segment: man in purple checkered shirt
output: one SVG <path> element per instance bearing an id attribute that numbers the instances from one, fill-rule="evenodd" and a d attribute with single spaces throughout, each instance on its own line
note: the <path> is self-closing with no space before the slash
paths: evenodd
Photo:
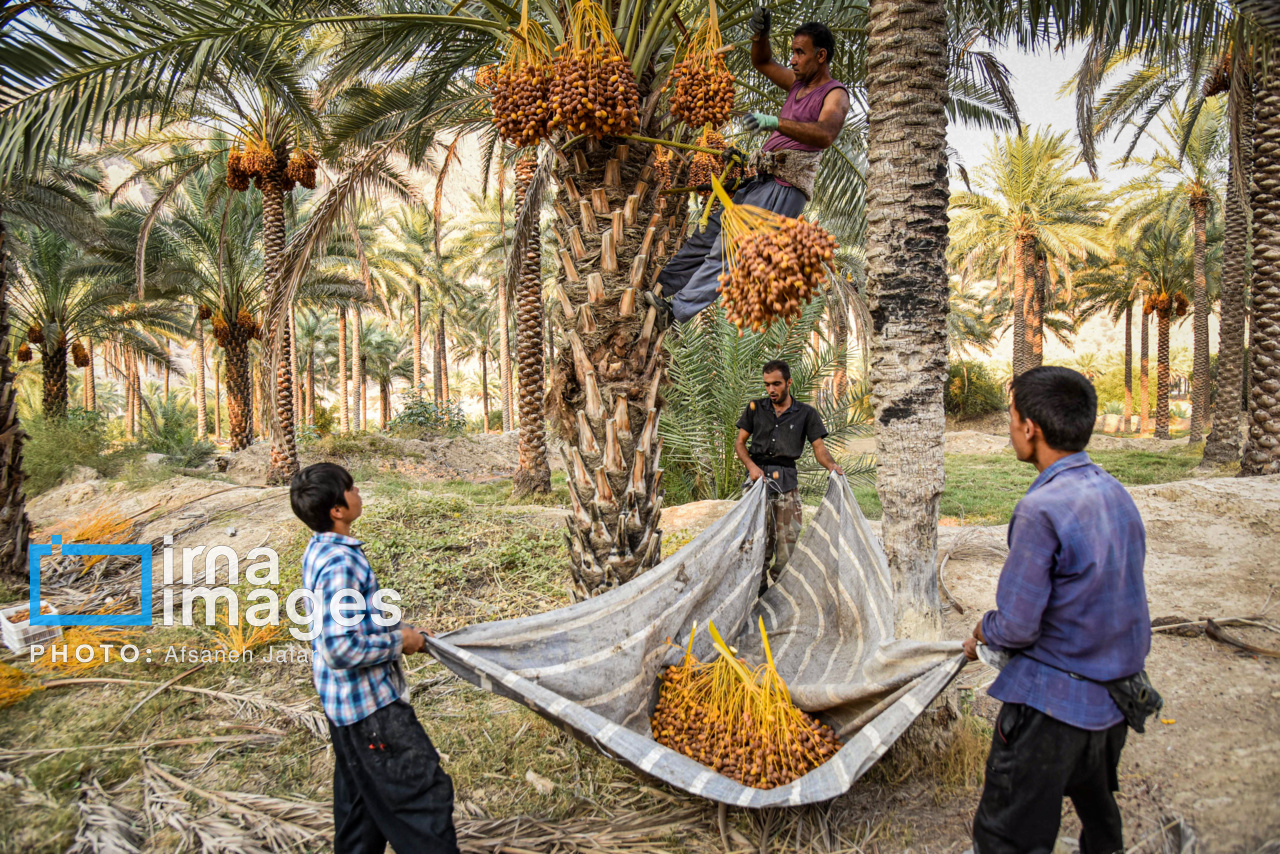
<path id="1" fill-rule="evenodd" d="M 315 532 L 303 557 L 303 585 L 315 595 L 319 632 L 313 640 L 313 676 L 328 722 L 334 753 L 334 854 L 383 854 L 389 841 L 398 854 L 456 854 L 458 849 L 452 817 L 454 794 L 451 780 L 441 767 L 439 756 L 408 703 L 401 698 L 407 688 L 399 657 L 424 651 L 426 633 L 383 616 L 379 586 L 359 540 L 351 537 L 351 524 L 362 514 L 362 499 L 349 473 L 340 466 L 326 463 L 309 466 L 293 477 L 290 489 L 291 506 L 296 515 Z"/>
<path id="2" fill-rule="evenodd" d="M 1015 510 L 1008 532 L 1009 552 L 997 586 L 997 608 L 986 613 L 964 646 L 972 660 L 979 642 L 1013 654 L 988 693 L 1003 702 L 996 724 L 983 792 L 972 829 L 975 853 L 1052 852 L 1058 836 L 1063 795 L 1071 797 L 1082 825 L 1081 854 L 1108 854 L 1124 850 L 1120 813 L 1113 794 L 1118 788 L 1118 764 L 1127 733 L 1123 714 L 1103 684 L 1141 671 L 1152 640 L 1143 576 L 1145 532 L 1138 510 L 1125 488 L 1084 453 L 1096 416 L 1096 393 L 1087 378 L 1062 367 L 1040 367 L 1016 377 L 1011 390 L 1010 435 L 1019 460 L 1033 463 L 1040 473 Z"/>

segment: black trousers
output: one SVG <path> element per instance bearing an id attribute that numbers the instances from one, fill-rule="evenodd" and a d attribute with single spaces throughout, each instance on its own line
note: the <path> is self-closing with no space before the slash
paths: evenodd
<path id="1" fill-rule="evenodd" d="M 1124 721 L 1104 731 L 1089 731 L 1058 721 L 1027 705 L 1005 703 L 1000 710 L 986 767 L 985 786 L 973 826 L 974 854 L 1048 854 L 1053 850 L 1059 831 L 1063 796 L 1070 796 L 1083 827 L 1080 840 L 1081 854 L 1112 854 L 1124 851 L 1120 811 L 1112 794 L 1118 790 L 1118 762 L 1128 733 Z"/>
<path id="2" fill-rule="evenodd" d="M 451 780 L 441 767 L 438 754 L 407 701 L 399 700 L 346 727 L 328 723 L 335 756 L 334 800 L 335 854 L 383 854 L 389 841 L 397 854 L 456 854 L 458 850 L 453 819 L 454 792 Z"/>

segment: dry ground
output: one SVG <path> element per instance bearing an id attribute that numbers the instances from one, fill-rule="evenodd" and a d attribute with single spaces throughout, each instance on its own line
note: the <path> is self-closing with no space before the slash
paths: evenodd
<path id="1" fill-rule="evenodd" d="M 148 700 L 160 682 L 183 675 L 192 665 L 160 662 L 143 669 L 111 664 L 81 676 L 141 680 L 151 684 L 101 683 L 49 688 L 0 713 L 0 852 L 66 851 L 77 833 L 112 813 L 139 829 L 142 851 L 175 851 L 185 838 L 208 846 L 239 841 L 245 851 L 271 850 L 264 841 L 292 826 L 296 851 L 326 851 L 321 835 L 332 770 L 327 744 L 307 727 L 318 707 L 305 662 L 211 665 L 189 676 Z M 468 851 L 497 850 L 496 837 L 532 851 L 722 851 L 714 809 L 647 782 L 592 752 L 517 705 L 474 689 L 425 660 L 411 677 L 413 703 L 455 778 Z M 1199 635 L 1157 634 L 1148 668 L 1167 701 L 1163 723 L 1130 740 L 1122 767 L 1123 806 L 1130 843 L 1143 851 L 1174 850 L 1160 843 L 1183 817 L 1207 852 L 1252 852 L 1280 835 L 1280 662 L 1245 654 Z M 415 590 L 410 617 L 450 628 L 479 620 L 538 612 L 566 603 L 559 573 L 558 509 L 472 503 L 467 482 L 500 476 L 512 457 L 491 438 L 433 447 L 328 448 L 362 476 L 383 565 L 407 580 L 441 578 Z M 843 798 L 817 809 L 759 814 L 730 811 L 727 840 L 734 851 L 759 850 L 765 838 L 773 850 L 964 851 L 995 705 L 983 690 L 994 674 L 976 664 L 960 675 L 955 692 Z M 1280 479 L 1216 479 L 1133 488 L 1149 532 L 1148 588 L 1153 616 L 1224 617 L 1257 614 L 1280 579 Z M 95 481 L 66 484 L 31 503 L 32 520 L 38 527 L 109 508 L 145 519 L 144 538 L 190 528 L 177 544 L 230 545 L 241 553 L 266 542 L 295 564 L 304 538 L 281 490 L 261 488 L 251 451 L 221 478 L 179 477 L 126 485 Z M 1004 526 L 943 529 L 941 549 L 961 544 L 945 567 L 945 582 L 964 612 L 948 610 L 949 630 L 959 638 L 993 601 Z M 668 509 L 664 525 L 673 546 L 685 541 L 728 508 L 727 501 Z M 192 638 L 190 629 L 155 629 L 143 637 L 151 647 L 215 647 L 208 631 Z M 948 436 L 965 453 L 1000 452 L 997 437 L 972 432 Z M 1280 648 L 1280 636 L 1234 627 L 1231 632 L 1255 644 Z M 113 748 L 184 737 L 195 743 L 119 750 Z M 519 815 L 543 817 L 548 824 L 513 823 Z M 1068 807 L 1064 836 L 1077 831 Z"/>

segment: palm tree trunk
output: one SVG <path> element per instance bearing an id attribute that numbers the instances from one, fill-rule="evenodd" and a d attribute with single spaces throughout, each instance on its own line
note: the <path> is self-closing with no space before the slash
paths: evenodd
<path id="1" fill-rule="evenodd" d="M 544 357 L 540 235 L 535 228 L 526 237 L 525 244 L 515 253 L 522 262 L 516 297 L 517 311 L 516 343 L 519 366 L 520 426 L 519 451 L 519 467 L 514 478 L 514 495 L 544 494 L 550 492 L 550 473 L 547 461 L 543 405 L 545 377 Z M 537 165 L 533 158 L 525 158 L 517 164 L 516 196 L 518 209 L 523 208 Z M 443 315 L 441 321 L 441 337 L 443 333 Z"/>
<path id="2" fill-rule="evenodd" d="M 512 368 L 512 362 L 510 346 L 510 322 L 508 308 L 509 295 L 507 291 L 505 276 L 499 280 L 498 291 L 499 357 L 500 386 L 503 432 L 509 432 L 514 428 Z"/>
<path id="3" fill-rule="evenodd" d="M 282 328 L 264 330 L 264 340 L 270 341 L 273 336 L 278 336 L 279 348 L 275 382 L 275 420 L 272 438 L 271 462 L 267 477 L 267 483 L 287 483 L 299 469 L 295 433 L 294 396 L 294 368 L 292 350 L 292 308 L 288 307 L 279 321 Z M 281 264 L 286 242 L 283 179 L 288 157 L 287 145 L 276 149 L 276 166 L 267 176 L 259 176 L 257 184 L 263 199 L 264 272 L 269 305 L 273 305 L 281 285 L 280 278 Z"/>
<path id="4" fill-rule="evenodd" d="M 171 372 L 171 365 L 167 363 L 164 367 L 164 377 L 163 392 L 166 402 L 170 394 Z M 171 358 L 171 350 L 167 343 L 165 348 L 170 349 L 170 351 L 165 354 Z"/>
<path id="5" fill-rule="evenodd" d="M 1157 310 L 1157 390 L 1155 439 L 1170 439 L 1169 427 L 1170 423 L 1169 398 L 1170 390 L 1170 347 L 1169 340 L 1170 334 L 1171 312 Z"/>
<path id="6" fill-rule="evenodd" d="M 445 311 L 442 307 L 439 312 L 437 331 L 437 354 L 439 375 L 441 380 L 442 398 L 442 403 L 448 403 L 451 398 L 448 377 L 447 344 L 445 325 Z"/>
<path id="7" fill-rule="evenodd" d="M 481 392 L 482 400 L 483 422 L 483 432 L 487 434 L 490 432 L 489 423 L 489 414 L 490 412 L 489 403 L 487 363 L 487 348 L 483 347 L 480 350 L 480 358 L 482 377 Z"/>
<path id="8" fill-rule="evenodd" d="M 389 418 L 389 391 L 388 384 L 380 380 L 378 381 L 379 396 L 380 427 L 385 431 Z"/>
<path id="9" fill-rule="evenodd" d="M 23 485 L 22 447 L 26 437 L 18 421 L 14 377 L 9 353 L 10 331 L 9 323 L 4 224 L 0 219 L 0 459 L 4 460 L 0 473 L 0 577 L 14 587 L 24 584 L 29 577 L 28 553 L 29 537 Z"/>
<path id="10" fill-rule="evenodd" d="M 59 346 L 48 340 L 42 349 L 43 411 L 46 418 L 62 420 L 66 418 L 69 398 L 68 389 L 67 349 L 65 345 Z"/>
<path id="11" fill-rule="evenodd" d="M 195 385 L 195 399 L 197 422 L 197 438 L 202 441 L 208 434 L 208 419 L 206 395 L 205 370 L 205 358 L 203 322 L 197 313 L 195 325 L 195 342 L 193 360 L 196 372 Z"/>
<path id="12" fill-rule="evenodd" d="M 85 370 L 84 382 L 85 394 L 85 410 L 90 411 L 96 411 L 96 392 L 95 359 L 92 338 L 86 338 L 86 344 L 88 360 L 88 364 Z"/>
<path id="13" fill-rule="evenodd" d="M 338 392 L 339 404 L 339 429 L 342 434 L 350 431 L 349 392 L 347 370 L 347 316 L 345 307 L 339 307 L 338 312 L 338 350 L 339 388 Z"/>
<path id="14" fill-rule="evenodd" d="M 936 572 L 938 508 L 943 487 L 944 387 L 947 376 L 946 320 L 949 292 L 945 255 L 948 242 L 946 128 L 948 32 L 944 0 L 870 0 L 866 94 L 868 99 L 867 263 L 872 333 L 870 371 L 878 467 L 877 490 L 884 509 L 882 537 L 896 592 L 897 636 L 935 639 L 941 631 L 939 591 Z M 1024 299 L 1028 270 L 1034 275 L 1033 263 L 1024 266 Z"/>
<path id="15" fill-rule="evenodd" d="M 1254 145 L 1254 179 L 1252 183 L 1251 203 L 1253 212 L 1252 331 L 1250 346 L 1249 433 L 1242 456 L 1241 474 L 1248 476 L 1280 473 L 1280 48 L 1273 43 L 1266 58 L 1259 56 Z"/>
<path id="16" fill-rule="evenodd" d="M 252 375 L 250 367 L 249 337 L 237 321 L 231 328 L 230 334 L 224 348 L 230 449 L 236 452 L 248 447 L 252 440 Z"/>
<path id="17" fill-rule="evenodd" d="M 1220 465 L 1239 461 L 1241 453 L 1240 415 L 1243 399 L 1245 295 L 1249 291 L 1251 277 L 1248 214 L 1239 188 L 1249 186 L 1252 171 L 1254 123 L 1253 80 L 1245 51 L 1236 51 L 1233 60 L 1228 98 L 1232 141 L 1229 170 L 1224 207 L 1224 243 L 1221 279 L 1218 378 L 1211 430 L 1204 451 L 1204 462 Z"/>
<path id="18" fill-rule="evenodd" d="M 363 329 L 361 309 L 357 305 L 353 310 L 354 329 L 352 338 L 351 371 L 353 380 L 351 389 L 353 405 L 351 416 L 353 430 L 359 431 L 365 429 L 364 416 L 364 384 L 362 352 L 362 335 Z"/>
<path id="19" fill-rule="evenodd" d="M 1020 235 L 1016 238 L 1013 277 L 1014 284 L 1013 303 L 1013 377 L 1018 376 L 1031 368 L 1031 338 L 1034 329 L 1035 251 L 1035 237 L 1028 235 Z"/>
<path id="20" fill-rule="evenodd" d="M 221 441 L 223 437 L 222 431 L 221 390 L 221 367 L 216 361 L 214 366 L 215 382 L 215 439 Z"/>
<path id="21" fill-rule="evenodd" d="M 1189 443 L 1196 444 L 1203 440 L 1205 423 L 1208 413 L 1210 379 L 1208 322 L 1210 313 L 1205 266 L 1207 238 L 1206 233 L 1209 201 L 1207 197 L 1195 197 L 1190 202 L 1193 218 L 1194 248 L 1193 297 L 1193 369 L 1190 393 L 1191 409 L 1189 428 Z"/>
<path id="22" fill-rule="evenodd" d="M 295 311 L 291 308 L 289 312 L 290 358 L 289 364 L 290 368 L 291 386 L 293 393 L 293 404 L 292 409 L 295 438 L 298 426 L 304 421 L 305 406 L 299 406 L 299 400 L 303 395 L 303 388 L 301 364 L 301 354 L 298 348 L 298 337 Z"/>
<path id="23" fill-rule="evenodd" d="M 1029 336 L 1029 345 L 1028 362 L 1031 368 L 1040 367 L 1043 363 L 1044 333 L 1044 324 L 1048 293 L 1048 264 L 1047 257 L 1041 249 L 1036 253 L 1035 268 L 1035 283 L 1032 307 L 1034 319 L 1028 326 Z"/>
<path id="24" fill-rule="evenodd" d="M 658 264 L 657 247 L 670 239 L 661 223 L 654 220 L 658 199 L 648 164 L 653 152 L 645 143 L 629 144 L 626 158 L 612 141 L 580 148 L 586 167 L 578 173 L 572 164 L 558 162 L 557 211 L 580 211 L 570 192 L 580 192 L 583 199 L 597 198 L 596 229 L 569 212 L 570 221 L 559 223 L 562 232 L 577 227 L 586 251 L 576 261 L 575 278 L 559 264 L 556 283 L 568 302 L 569 313 L 555 312 L 559 344 L 546 389 L 547 408 L 566 443 L 573 508 L 569 529 L 571 569 L 576 597 L 595 595 L 630 579 L 658 563 L 661 543 L 661 443 L 657 435 L 662 400 L 657 390 L 665 375 L 666 355 L 653 310 L 621 312 L 623 305 L 643 305 L 640 295 Z M 517 364 L 513 366 L 520 416 L 522 464 L 536 465 L 543 434 L 543 365 L 525 361 L 542 355 L 541 335 L 527 326 L 543 320 L 539 260 L 527 255 L 540 249 L 535 236 L 530 246 L 521 243 L 537 230 L 537 218 L 520 217 L 510 258 L 519 259 L 518 280 L 507 284 L 514 289 L 517 312 Z M 614 211 L 622 212 L 631 194 L 636 214 L 615 240 L 617 272 L 608 271 L 598 262 Z M 530 213 L 541 199 L 522 166 Z M 617 160 L 619 181 L 605 184 L 607 161 Z M 635 292 L 627 293 L 635 268 Z"/>
<path id="25" fill-rule="evenodd" d="M 847 370 L 848 360 L 848 344 L 849 334 L 847 312 L 844 306 L 838 304 L 833 300 L 829 307 L 832 335 L 834 339 L 836 360 L 832 378 L 832 391 L 835 398 L 839 399 L 845 392 L 848 386 Z"/>
<path id="26" fill-rule="evenodd" d="M 1124 316 L 1125 329 L 1124 348 L 1124 389 L 1123 432 L 1129 432 L 1132 428 L 1131 421 L 1133 413 L 1133 344 L 1132 327 L 1133 305 L 1130 301 L 1126 306 Z"/>
<path id="27" fill-rule="evenodd" d="M 416 280 L 413 287 L 413 342 L 412 347 L 413 369 L 413 388 L 416 392 L 421 389 L 423 360 L 422 355 L 422 304 L 421 285 Z"/>
<path id="28" fill-rule="evenodd" d="M 314 427 L 316 420 L 315 385 L 315 360 L 314 345 L 308 350 L 307 384 L 306 393 L 307 399 L 306 404 L 308 416 L 308 423 Z"/>
<path id="29" fill-rule="evenodd" d="M 1149 373 L 1149 318 L 1145 311 L 1142 315 L 1140 328 L 1139 395 L 1140 432 L 1145 436 L 1150 432 L 1150 418 L 1149 414 L 1150 404 Z"/>
<path id="30" fill-rule="evenodd" d="M 134 377 L 136 368 L 132 356 L 126 353 L 125 392 L 125 433 L 127 438 L 133 439 L 135 435 L 134 405 L 135 395 Z"/>
<path id="31" fill-rule="evenodd" d="M 360 414 L 362 429 L 369 430 L 367 410 L 366 380 L 367 374 L 367 354 L 362 353 L 359 364 L 360 376 L 359 388 Z"/>

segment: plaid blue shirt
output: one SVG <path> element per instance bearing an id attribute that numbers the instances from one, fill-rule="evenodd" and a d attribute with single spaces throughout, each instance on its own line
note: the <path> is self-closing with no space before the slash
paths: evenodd
<path id="1" fill-rule="evenodd" d="M 351 725 L 398 699 L 407 685 L 399 662 L 403 642 L 399 625 L 383 627 L 374 623 L 372 598 L 379 586 L 359 540 L 331 532 L 313 534 L 303 558 L 303 585 L 317 595 L 321 604 L 321 631 L 312 642 L 313 678 L 327 716 L 336 725 Z M 334 619 L 330 604 L 333 597 L 343 590 L 359 591 L 365 598 L 366 610 L 362 620 L 352 627 L 342 626 Z M 355 613 L 347 607 L 343 612 L 349 616 Z"/>
<path id="2" fill-rule="evenodd" d="M 1124 719 L 1102 682 L 1129 676 L 1142 669 L 1151 644 L 1151 629 L 1144 584 L 1145 532 L 1137 507 L 1123 486 L 1081 451 L 1057 461 L 1040 474 L 1015 509 L 1008 531 L 1009 554 L 998 582 L 997 609 L 984 614 L 982 631 L 990 647 L 1016 652 L 988 692 L 1001 701 L 1028 705 L 1056 719 L 1087 730 L 1103 730 Z"/>

